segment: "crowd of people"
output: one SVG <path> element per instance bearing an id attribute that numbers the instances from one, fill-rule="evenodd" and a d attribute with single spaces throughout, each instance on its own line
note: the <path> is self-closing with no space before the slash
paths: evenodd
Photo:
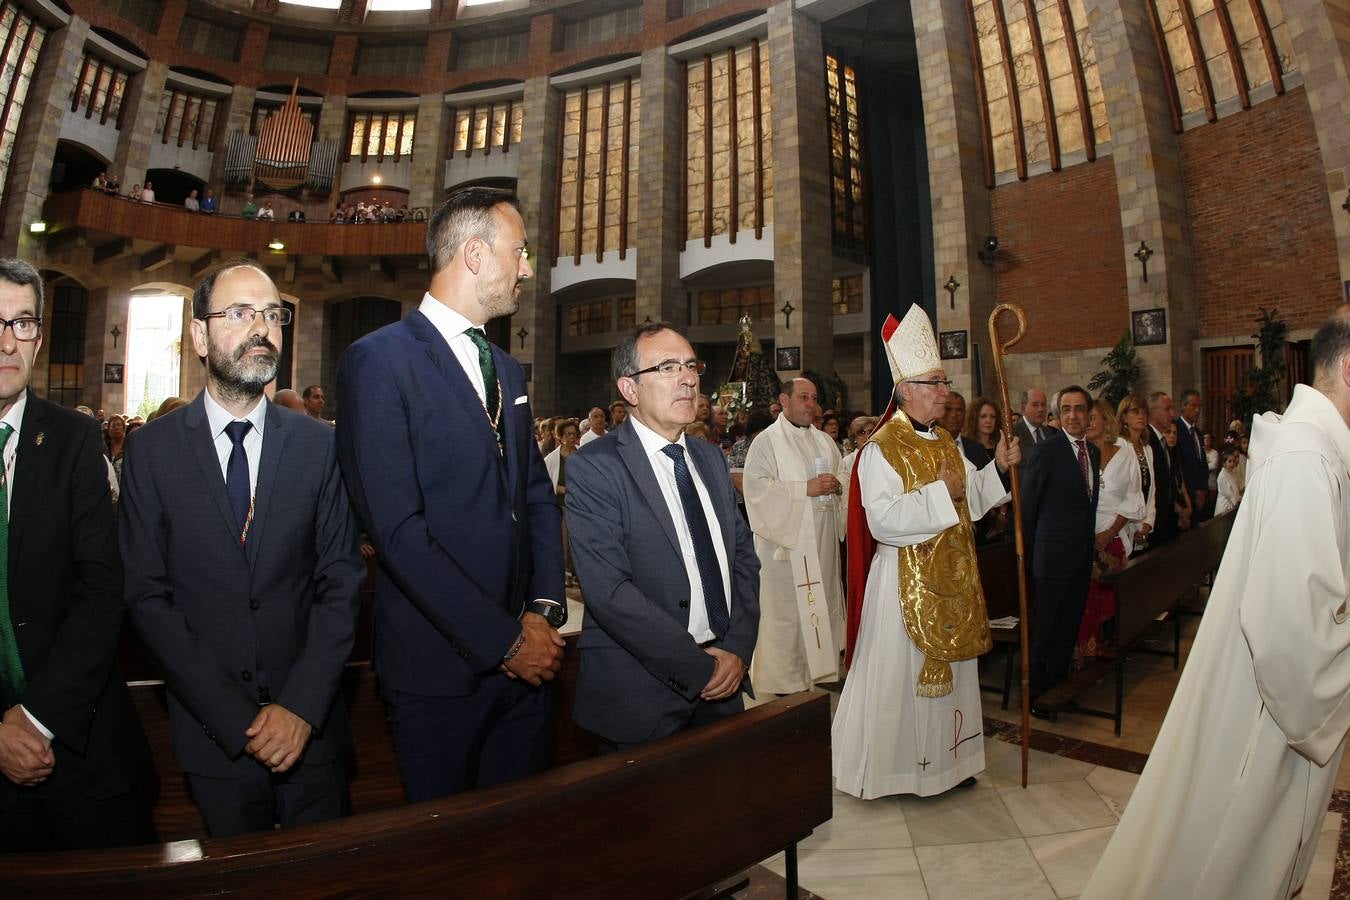
<path id="1" fill-rule="evenodd" d="M 1240 501 L 1246 483 L 1241 432 L 1211 456 L 1199 432 L 1200 395 L 1184 391 L 1179 416 L 1165 391 L 1108 403 L 1078 386 L 1024 392 L 1013 428 L 1002 429 L 996 404 L 953 395 L 927 314 L 917 305 L 881 329 L 894 390 L 880 418 L 826 411 L 810 378 L 788 380 L 767 412 L 733 416 L 698 391 L 706 367 L 675 325 L 645 322 L 617 344 L 610 369 L 618 400 L 578 420 L 532 419 L 523 366 L 485 338 L 486 321 L 515 312 L 531 266 L 519 203 L 506 191 L 477 187 L 455 192 L 428 221 L 430 285 L 418 309 L 353 343 L 338 363 L 338 422 L 320 421 L 322 388 L 268 400 L 289 315 L 267 270 L 247 258 L 226 260 L 208 272 L 192 296 L 191 343 L 206 367 L 206 388 L 190 401 L 172 397 L 145 424 L 62 409 L 28 390 L 41 338 L 43 280 L 29 263 L 0 259 L 0 507 L 15 527 L 0 529 L 0 547 L 31 533 L 0 584 L 0 849 L 109 846 L 153 840 L 151 755 L 115 658 L 126 611 L 165 682 L 175 754 L 211 836 L 224 836 L 345 816 L 351 733 L 340 681 L 354 642 L 365 568 L 362 536 L 378 559 L 372 650 L 406 799 L 413 803 L 518 779 L 547 767 L 570 570 L 585 603 L 572 717 L 611 753 L 740 713 L 749 703 L 846 679 L 831 729 L 835 787 L 864 799 L 900 794 L 928 796 L 971 785 L 985 764 L 977 658 L 991 648 L 976 546 L 1007 534 L 1008 472 L 1021 466 L 1023 515 L 1036 593 L 1030 629 L 1033 698 L 1051 690 L 1111 611 L 1092 576 Z M 1219 848 L 1245 878 L 1297 880 L 1311 859 L 1299 829 L 1317 835 L 1350 723 L 1343 684 L 1315 689 L 1340 659 L 1348 542 L 1338 529 L 1350 484 L 1350 313 L 1340 312 L 1313 339 L 1314 386 L 1300 385 L 1286 415 L 1260 418 L 1252 491 L 1268 515 L 1239 517 L 1219 576 L 1176 702 L 1194 713 L 1166 722 L 1104 867 L 1149 863 L 1153 888 L 1214 872 L 1192 861 Z M 1259 770 L 1269 776 L 1234 830 L 1217 810 Z M 1229 754 L 1196 753 L 1195 725 L 1237 733 Z M 1188 817 L 1179 840 L 1158 841 L 1156 824 Z M 1275 581 L 1286 561 L 1309 576 L 1294 586 Z M 1193 777 L 1203 803 L 1168 779 Z"/>

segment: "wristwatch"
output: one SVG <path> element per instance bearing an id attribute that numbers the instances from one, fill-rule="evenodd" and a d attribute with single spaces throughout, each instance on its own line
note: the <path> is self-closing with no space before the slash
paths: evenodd
<path id="1" fill-rule="evenodd" d="M 523 612 L 530 612 L 538 614 L 544 617 L 549 625 L 555 629 L 560 628 L 567 622 L 568 615 L 566 607 L 560 604 L 547 602 L 540 600 L 536 600 L 526 605 Z"/>

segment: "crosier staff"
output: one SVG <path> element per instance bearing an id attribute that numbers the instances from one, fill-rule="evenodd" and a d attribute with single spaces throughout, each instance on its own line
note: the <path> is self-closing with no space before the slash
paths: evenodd
<path id="1" fill-rule="evenodd" d="M 1029 658 L 1029 623 L 1027 601 L 1027 586 L 1019 470 L 1019 466 L 1015 464 L 1010 467 L 1015 544 L 1017 562 L 1021 664 L 1021 773 L 1022 787 L 1027 788 L 1029 755 L 1030 713 Z M 1011 410 L 1006 379 L 1003 367 L 1003 357 L 1026 334 L 1026 321 L 1024 312 L 1019 306 L 1009 303 L 1001 303 L 994 308 L 989 317 L 988 324 L 993 358 L 1003 409 L 1002 424 L 1005 442 L 1010 445 L 1013 439 Z M 1017 321 L 1018 329 L 1015 335 L 1005 342 L 1000 341 L 997 320 L 1003 312 L 1013 313 Z"/>

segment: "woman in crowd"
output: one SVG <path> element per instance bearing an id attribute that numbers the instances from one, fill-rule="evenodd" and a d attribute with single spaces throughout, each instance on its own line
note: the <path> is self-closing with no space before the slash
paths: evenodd
<path id="1" fill-rule="evenodd" d="M 842 449 L 840 425 L 840 419 L 837 413 L 831 412 L 824 415 L 822 420 L 821 429 L 838 446 Z"/>
<path id="2" fill-rule="evenodd" d="M 846 443 L 846 453 L 842 458 L 836 475 L 841 485 L 841 495 L 839 509 L 847 511 L 853 470 L 858 452 L 876 427 L 879 418 L 873 416 L 861 415 L 853 419 L 848 429 L 849 437 Z"/>
<path id="3" fill-rule="evenodd" d="M 1175 507 L 1178 518 L 1177 527 L 1181 530 L 1189 530 L 1194 519 L 1194 511 L 1190 497 L 1181 476 L 1180 458 L 1177 449 L 1178 434 L 1176 424 L 1172 421 L 1163 432 L 1164 440 L 1169 457 L 1175 488 Z"/>
<path id="4" fill-rule="evenodd" d="M 983 469 L 994 457 L 994 452 L 1001 430 L 1001 416 L 998 406 L 987 397 L 981 396 L 975 398 L 968 407 L 964 426 L 961 432 L 961 447 L 965 455 L 977 469 Z M 1005 504 L 993 508 L 978 522 L 974 523 L 974 531 L 977 545 L 982 545 L 1007 537 L 1009 506 Z M 1004 475 L 1005 484 L 1010 483 L 1010 478 Z"/>
<path id="5" fill-rule="evenodd" d="M 1155 483 L 1153 454 L 1148 437 L 1148 410 L 1146 400 L 1136 392 L 1123 397 L 1117 408 L 1117 417 L 1121 436 L 1128 446 L 1124 448 L 1134 459 L 1139 471 L 1141 493 L 1145 503 L 1145 515 L 1133 529 L 1133 553 L 1143 549 L 1146 544 L 1148 535 L 1154 525 L 1156 513 L 1152 493 Z"/>
<path id="6" fill-rule="evenodd" d="M 1217 484 L 1217 478 L 1221 463 L 1219 451 L 1214 446 L 1214 440 L 1212 432 L 1205 432 L 1203 436 L 1203 445 L 1205 453 L 1208 476 L 1208 490 L 1211 497 L 1216 496 Z"/>
<path id="7" fill-rule="evenodd" d="M 105 449 L 107 457 L 113 466 L 119 485 L 121 480 L 125 439 L 127 434 L 127 419 L 123 416 L 114 414 L 109 418 L 105 438 Z"/>
<path id="8" fill-rule="evenodd" d="M 1118 420 L 1108 401 L 1099 398 L 1089 411 L 1086 439 L 1100 449 L 1100 485 L 1094 530 L 1097 559 L 1081 623 L 1076 654 L 1079 658 L 1098 656 L 1102 624 L 1116 615 L 1115 588 L 1100 582 L 1101 576 L 1120 567 L 1132 551 L 1134 532 L 1145 517 L 1147 511 L 1142 491 L 1141 472 L 1130 441 L 1120 437 Z"/>

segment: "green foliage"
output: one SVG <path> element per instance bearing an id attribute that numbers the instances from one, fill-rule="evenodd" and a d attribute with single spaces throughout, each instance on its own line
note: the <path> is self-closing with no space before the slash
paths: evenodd
<path id="1" fill-rule="evenodd" d="M 1255 320 L 1259 330 L 1251 336 L 1256 340 L 1260 355 L 1261 365 L 1250 370 L 1247 376 L 1248 382 L 1244 390 L 1235 395 L 1232 404 L 1234 417 L 1241 420 L 1249 434 L 1252 420 L 1255 416 L 1267 411 L 1275 410 L 1281 399 L 1280 385 L 1286 371 L 1285 352 L 1287 341 L 1287 324 L 1279 320 L 1277 308 L 1262 308 Z"/>
<path id="2" fill-rule="evenodd" d="M 1140 378 L 1140 367 L 1128 330 L 1116 345 L 1102 360 L 1103 370 L 1095 374 L 1089 383 L 1088 388 L 1099 396 L 1106 399 L 1114 409 L 1127 394 L 1133 391 Z"/>

